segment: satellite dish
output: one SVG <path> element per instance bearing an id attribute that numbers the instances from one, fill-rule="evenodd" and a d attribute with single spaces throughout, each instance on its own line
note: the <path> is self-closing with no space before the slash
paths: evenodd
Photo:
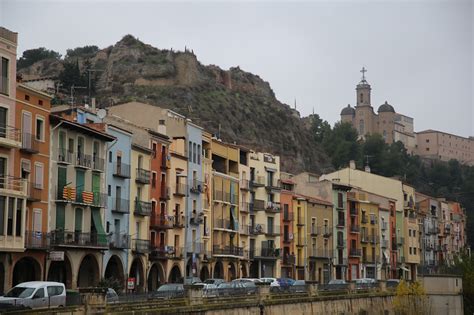
<path id="1" fill-rule="evenodd" d="M 104 109 L 99 109 L 97 112 L 98 119 L 99 117 L 101 120 L 105 118 L 107 114 L 106 110 Z"/>

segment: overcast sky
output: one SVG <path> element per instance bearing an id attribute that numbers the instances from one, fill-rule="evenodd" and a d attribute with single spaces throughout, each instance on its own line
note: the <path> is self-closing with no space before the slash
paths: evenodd
<path id="1" fill-rule="evenodd" d="M 225 69 L 236 66 L 258 75 L 270 83 L 278 99 L 292 106 L 296 98 L 297 108 L 304 117 L 314 111 L 332 124 L 339 119 L 342 107 L 355 104 L 355 86 L 360 79 L 362 66 L 368 68 L 367 79 L 372 86 L 372 104 L 375 109 L 386 100 L 395 107 L 396 111 L 415 118 L 415 130 L 436 129 L 465 136 L 474 135 L 474 6 L 472 0 L 430 1 L 355 1 L 280 2 L 276 4 L 264 1 L 254 2 L 175 2 L 171 3 L 148 1 L 25 1 L 0 0 L 0 24 L 19 33 L 19 54 L 26 49 L 44 47 L 58 51 L 64 55 L 67 48 L 89 45 L 96 45 L 102 48 L 113 44 L 126 34 L 131 34 L 156 47 L 183 50 L 185 46 L 192 48 L 203 64 L 215 64 Z"/>

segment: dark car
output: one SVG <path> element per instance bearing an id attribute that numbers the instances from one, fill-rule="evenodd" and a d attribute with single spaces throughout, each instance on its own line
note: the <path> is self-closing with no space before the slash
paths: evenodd
<path id="1" fill-rule="evenodd" d="M 154 297 L 159 298 L 165 299 L 176 298 L 180 298 L 184 297 L 185 293 L 183 284 L 173 283 L 171 284 L 165 284 L 159 287 L 155 295 L 154 293 Z"/>
<path id="2" fill-rule="evenodd" d="M 217 289 L 218 291 L 218 295 L 221 296 L 228 296 L 243 295 L 247 292 L 243 283 L 235 282 L 226 282 L 220 284 Z"/>
<path id="3" fill-rule="evenodd" d="M 209 278 L 211 279 L 206 279 L 204 282 L 204 284 L 213 284 L 217 286 L 220 285 L 220 284 L 225 282 L 225 280 L 224 279 L 216 278 Z"/>
<path id="4" fill-rule="evenodd" d="M 291 287 L 289 288 L 290 292 L 295 293 L 306 293 L 308 290 L 308 285 L 305 280 L 295 280 Z"/>

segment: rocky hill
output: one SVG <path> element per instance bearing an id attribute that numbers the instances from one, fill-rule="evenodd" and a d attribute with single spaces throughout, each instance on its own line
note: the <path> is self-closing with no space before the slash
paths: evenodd
<path id="1" fill-rule="evenodd" d="M 237 67 L 225 70 L 213 65 L 202 65 L 192 51 L 174 51 L 155 48 L 142 42 L 128 34 L 114 45 L 85 56 L 55 60 L 43 60 L 19 71 L 23 78 L 58 77 L 63 70 L 65 62 L 77 62 L 82 70 L 89 64 L 95 69 L 99 69 L 103 72 L 97 72 L 96 85 L 96 96 L 100 107 L 136 100 L 171 109 L 185 115 L 226 141 L 239 143 L 251 148 L 278 154 L 282 157 L 282 169 L 292 172 L 303 170 L 317 172 L 324 168 L 330 168 L 330 163 L 323 151 L 312 143 L 307 125 L 299 116 L 298 112 L 277 100 L 269 84 L 258 76 L 244 71 Z"/>

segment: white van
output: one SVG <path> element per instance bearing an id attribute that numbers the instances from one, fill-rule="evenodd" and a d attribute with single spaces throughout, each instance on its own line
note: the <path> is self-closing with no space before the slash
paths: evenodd
<path id="1" fill-rule="evenodd" d="M 58 307 L 66 306 L 66 289 L 63 283 L 56 282 L 36 281 L 26 282 L 19 284 L 8 291 L 4 296 L 0 297 L 0 304 L 4 304 L 21 305 L 33 309 L 41 308 Z"/>

